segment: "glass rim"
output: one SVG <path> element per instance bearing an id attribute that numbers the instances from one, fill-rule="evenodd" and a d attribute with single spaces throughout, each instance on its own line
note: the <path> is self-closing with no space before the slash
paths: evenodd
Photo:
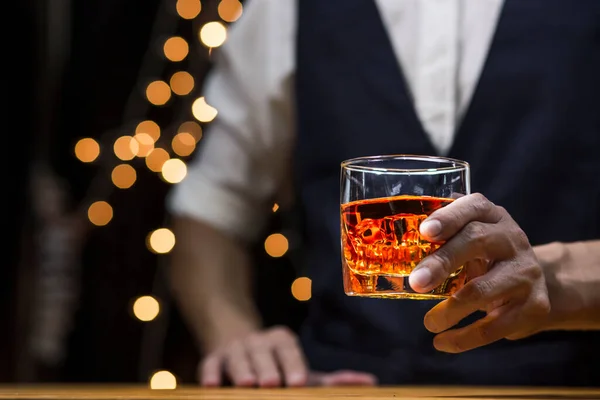
<path id="1" fill-rule="evenodd" d="M 352 171 L 359 172 L 384 173 L 393 174 L 427 174 L 431 175 L 441 173 L 448 173 L 466 171 L 470 169 L 469 163 L 462 160 L 440 156 L 433 156 L 406 154 L 392 154 L 388 155 L 365 156 L 348 159 L 341 162 L 341 168 Z M 369 162 L 383 162 L 393 160 L 401 160 L 446 163 L 449 166 L 426 168 L 393 168 L 364 165 Z"/>

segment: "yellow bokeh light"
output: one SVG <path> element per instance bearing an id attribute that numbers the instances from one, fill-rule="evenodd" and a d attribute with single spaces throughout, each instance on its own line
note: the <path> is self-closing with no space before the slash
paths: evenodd
<path id="1" fill-rule="evenodd" d="M 124 189 L 130 188 L 135 182 L 137 177 L 136 171 L 131 165 L 125 164 L 121 164 L 116 166 L 115 166 L 111 174 L 111 178 L 114 185 L 119 188 Z"/>
<path id="2" fill-rule="evenodd" d="M 128 161 L 133 159 L 137 155 L 139 151 L 139 145 L 137 141 L 131 136 L 120 136 L 115 142 L 113 148 L 115 154 L 117 158 L 124 161 Z"/>
<path id="3" fill-rule="evenodd" d="M 190 133 L 195 139 L 197 143 L 202 137 L 202 130 L 201 126 L 197 123 L 193 121 L 186 121 L 180 125 L 178 129 L 178 133 Z"/>
<path id="4" fill-rule="evenodd" d="M 163 47 L 163 50 L 166 58 L 173 62 L 177 62 L 181 61 L 186 58 L 189 52 L 189 46 L 186 40 L 179 36 L 175 36 L 166 40 Z"/>
<path id="5" fill-rule="evenodd" d="M 171 251 L 175 244 L 175 236 L 173 232 L 169 229 L 165 228 L 160 228 L 150 233 L 147 243 L 150 250 L 156 253 L 161 254 L 165 254 Z"/>
<path id="6" fill-rule="evenodd" d="M 97 226 L 105 226 L 110 222 L 113 217 L 113 210 L 111 206 L 107 202 L 103 201 L 96 201 L 89 206 L 88 211 L 88 217 L 91 223 Z"/>
<path id="7" fill-rule="evenodd" d="M 179 16 L 184 19 L 192 19 L 199 15 L 201 11 L 201 0 L 177 0 L 176 6 L 176 10 Z"/>
<path id="8" fill-rule="evenodd" d="M 185 163 L 181 160 L 177 158 L 173 158 L 166 161 L 163 165 L 161 171 L 162 176 L 165 181 L 173 184 L 181 182 L 185 177 L 187 173 L 187 167 Z"/>
<path id="9" fill-rule="evenodd" d="M 306 301 L 311 298 L 312 282 L 310 278 L 304 277 L 299 277 L 293 281 L 291 287 L 291 291 L 294 298 L 300 301 Z"/>
<path id="10" fill-rule="evenodd" d="M 138 145 L 138 151 L 136 155 L 139 157 L 146 157 L 154 148 L 154 140 L 149 134 L 145 133 L 136 133 L 134 138 Z"/>
<path id="11" fill-rule="evenodd" d="M 136 126 L 135 133 L 137 134 L 144 133 L 150 136 L 155 143 L 160 137 L 161 131 L 159 125 L 155 122 L 150 120 L 146 120 L 141 122 Z"/>
<path id="12" fill-rule="evenodd" d="M 202 43 L 206 46 L 211 48 L 215 48 L 221 46 L 225 41 L 227 37 L 227 29 L 223 24 L 219 22 L 214 21 L 206 23 L 201 29 L 200 32 L 200 39 Z"/>
<path id="13" fill-rule="evenodd" d="M 287 251 L 289 246 L 287 238 L 283 235 L 279 233 L 275 233 L 268 236 L 264 242 L 264 246 L 267 253 L 272 257 L 280 257 L 284 255 Z"/>
<path id="14" fill-rule="evenodd" d="M 275 202 L 272 208 L 272 210 L 274 213 L 279 209 L 279 205 L 276 203 Z"/>
<path id="15" fill-rule="evenodd" d="M 191 74 L 185 71 L 180 71 L 175 73 L 174 73 L 170 79 L 170 86 L 172 91 L 176 94 L 182 96 L 189 94 L 193 90 L 194 86 L 194 79 Z"/>
<path id="16" fill-rule="evenodd" d="M 146 92 L 146 96 L 149 102 L 156 106 L 160 106 L 166 104 L 171 97 L 171 90 L 169 86 L 166 82 L 159 80 L 150 83 L 147 87 Z"/>
<path id="17" fill-rule="evenodd" d="M 192 112 L 195 118 L 202 122 L 209 122 L 213 120 L 218 114 L 217 110 L 213 107 L 206 103 L 205 97 L 201 97 L 196 99 L 192 105 Z"/>
<path id="18" fill-rule="evenodd" d="M 133 312 L 136 318 L 140 320 L 146 322 L 154 320 L 158 315 L 160 311 L 160 304 L 154 297 L 150 296 L 144 296 L 137 298 L 133 305 Z"/>
<path id="19" fill-rule="evenodd" d="M 243 11 L 243 7 L 241 2 L 237 0 L 221 0 L 218 7 L 218 13 L 221 19 L 227 22 L 234 22 L 241 17 Z"/>
<path id="20" fill-rule="evenodd" d="M 176 389 L 177 385 L 177 380 L 175 376 L 171 372 L 163 370 L 164 371 L 158 371 L 154 373 L 150 380 L 150 388 L 153 390 L 172 390 Z"/>
<path id="21" fill-rule="evenodd" d="M 154 148 L 145 158 L 146 165 L 151 171 L 156 172 L 161 172 L 163 164 L 167 161 L 170 157 L 169 153 L 165 150 L 161 148 Z"/>
<path id="22" fill-rule="evenodd" d="M 81 161 L 87 163 L 92 162 L 98 158 L 100 151 L 100 147 L 97 141 L 91 138 L 83 138 L 78 141 L 75 146 L 75 156 Z"/>
<path id="23" fill-rule="evenodd" d="M 175 153 L 180 156 L 189 156 L 194 150 L 196 146 L 196 139 L 191 134 L 186 132 L 182 132 L 175 135 L 172 141 L 172 148 Z"/>

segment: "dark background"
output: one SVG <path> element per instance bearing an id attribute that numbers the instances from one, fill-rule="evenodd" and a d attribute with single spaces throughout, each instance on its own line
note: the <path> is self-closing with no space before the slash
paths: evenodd
<path id="1" fill-rule="evenodd" d="M 169 255 L 156 255 L 148 250 L 145 237 L 154 229 L 169 225 L 163 201 L 171 186 L 136 160 L 137 180 L 132 189 L 114 190 L 110 183 L 111 162 L 103 159 L 87 165 L 78 161 L 73 152 L 74 144 L 82 137 L 96 138 L 102 149 L 110 147 L 116 135 L 130 134 L 139 120 L 152 119 L 161 126 L 165 138 L 172 136 L 181 121 L 194 120 L 189 105 L 201 93 L 203 80 L 211 65 L 210 51 L 199 42 L 198 30 L 207 21 L 219 21 L 218 0 L 202 0 L 202 12 L 192 21 L 179 18 L 175 12 L 175 0 L 89 0 L 83 1 L 28 0 L 18 2 L 5 15 L 5 19 L 16 18 L 11 61 L 6 62 L 13 65 L 7 88 L 13 88 L 4 129 L 9 140 L 4 156 L 11 159 L 5 174 L 9 181 L 3 197 L 10 202 L 7 207 L 8 261 L 0 270 L 0 382 L 146 382 L 154 370 L 165 369 L 174 373 L 181 382 L 193 382 L 198 354 L 178 313 L 172 306 L 164 271 Z M 105 227 L 86 227 L 76 276 L 77 296 L 72 321 L 65 337 L 65 354 L 60 361 L 49 363 L 39 359 L 31 349 L 30 336 L 35 320 L 40 262 L 44 256 L 38 245 L 45 222 L 36 215 L 34 202 L 47 200 L 30 188 L 41 171 L 50 174 L 64 186 L 64 215 L 78 215 L 93 200 L 107 200 L 114 208 L 113 220 Z M 289 257 L 273 258 L 266 255 L 261 241 L 255 246 L 257 299 L 267 325 L 283 323 L 295 329 L 304 316 L 306 303 L 296 301 L 290 294 L 290 284 L 298 274 Z M 194 91 L 188 96 L 172 98 L 164 107 L 151 106 L 144 97 L 144 85 L 154 79 L 165 79 L 178 70 L 187 70 L 197 79 Z M 131 313 L 132 300 L 142 295 L 154 295 L 161 303 L 161 314 L 151 322 L 140 322 Z M 181 63 L 172 63 L 162 56 L 162 42 L 171 35 L 180 35 L 190 42 L 190 55 Z M 289 229 L 293 217 L 280 210 L 276 213 L 264 235 Z M 296 246 L 292 239 L 290 251 Z"/>

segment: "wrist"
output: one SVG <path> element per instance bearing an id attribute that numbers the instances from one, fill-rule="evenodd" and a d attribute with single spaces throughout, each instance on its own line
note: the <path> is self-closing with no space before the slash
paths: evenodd
<path id="1" fill-rule="evenodd" d="M 590 253 L 587 242 L 561 243 L 557 242 L 534 248 L 544 274 L 551 304 L 551 311 L 547 325 L 541 330 L 579 330 L 600 329 L 600 298 L 598 288 L 599 281 L 597 261 L 597 255 Z"/>

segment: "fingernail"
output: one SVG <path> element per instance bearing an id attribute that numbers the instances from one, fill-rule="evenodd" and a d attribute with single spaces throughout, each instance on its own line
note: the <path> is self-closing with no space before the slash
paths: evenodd
<path id="1" fill-rule="evenodd" d="M 420 230 L 421 234 L 430 237 L 435 237 L 440 234 L 442 230 L 442 226 L 440 222 L 439 221 L 434 219 L 435 220 L 427 220 L 423 222 L 420 226 Z"/>
<path id="2" fill-rule="evenodd" d="M 274 375 L 272 376 L 268 376 L 263 378 L 259 380 L 259 386 L 262 387 L 276 387 L 281 386 L 281 381 L 279 377 L 280 376 Z"/>
<path id="3" fill-rule="evenodd" d="M 435 337 L 433 342 L 434 346 L 435 349 L 441 352 L 450 353 L 457 353 L 456 348 L 452 343 L 447 340 L 443 339 L 439 339 L 438 337 Z"/>
<path id="4" fill-rule="evenodd" d="M 412 272 L 412 273 L 409 277 L 409 283 L 412 288 L 415 289 L 415 287 L 425 289 L 428 287 L 432 280 L 432 275 L 428 268 L 422 267 Z"/>
<path id="5" fill-rule="evenodd" d="M 433 333 L 439 333 L 439 328 L 437 324 L 433 318 L 427 315 L 424 318 L 424 325 L 427 330 Z"/>
<path id="6" fill-rule="evenodd" d="M 247 387 L 252 386 L 254 386 L 256 383 L 256 379 L 253 377 L 255 376 L 247 375 L 249 376 L 244 376 L 238 379 L 237 382 L 235 382 L 237 386 Z"/>
<path id="7" fill-rule="evenodd" d="M 307 377 L 306 374 L 298 373 L 293 373 L 291 374 L 290 374 L 287 380 L 287 385 L 292 386 L 301 386 L 305 385 L 307 381 Z"/>

